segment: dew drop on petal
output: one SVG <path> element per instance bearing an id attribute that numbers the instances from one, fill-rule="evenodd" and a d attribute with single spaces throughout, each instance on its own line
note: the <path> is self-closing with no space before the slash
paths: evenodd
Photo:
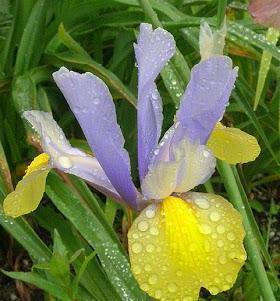
<path id="1" fill-rule="evenodd" d="M 218 225 L 217 227 L 217 231 L 219 234 L 223 234 L 225 231 L 225 227 L 222 225 Z"/>
<path id="2" fill-rule="evenodd" d="M 227 239 L 231 241 L 234 241 L 235 240 L 235 236 L 234 233 L 230 232 L 227 234 Z"/>
<path id="3" fill-rule="evenodd" d="M 143 232 L 147 230 L 149 226 L 147 222 L 145 221 L 140 221 L 138 224 L 138 229 Z"/>
<path id="4" fill-rule="evenodd" d="M 161 299 L 162 294 L 161 290 L 157 290 L 155 293 L 155 298 L 159 299 L 160 297 Z"/>
<path id="5" fill-rule="evenodd" d="M 159 234 L 159 232 L 158 228 L 154 227 L 152 227 L 150 228 L 150 232 L 152 235 L 156 235 L 155 236 Z"/>
<path id="6" fill-rule="evenodd" d="M 136 254 L 141 252 L 142 250 L 142 245 L 139 243 L 134 243 L 132 246 L 132 252 L 136 253 Z"/>
<path id="7" fill-rule="evenodd" d="M 219 263 L 222 264 L 226 264 L 227 260 L 225 256 L 221 256 L 219 259 Z"/>
<path id="8" fill-rule="evenodd" d="M 155 248 L 154 245 L 150 244 L 149 243 L 146 247 L 146 251 L 149 253 L 152 253 L 153 252 Z"/>
<path id="9" fill-rule="evenodd" d="M 62 168 L 64 168 L 68 169 L 72 167 L 73 165 L 73 164 L 70 158 L 66 156 L 60 156 L 58 159 L 58 161 Z"/>
<path id="10" fill-rule="evenodd" d="M 158 279 L 156 275 L 151 275 L 149 278 L 148 283 L 149 281 L 149 284 L 153 285 L 157 283 Z"/>
<path id="11" fill-rule="evenodd" d="M 153 209 L 147 209 L 145 213 L 147 218 L 153 218 L 155 215 L 155 210 Z"/>
<path id="12" fill-rule="evenodd" d="M 169 292 L 173 293 L 177 291 L 177 287 L 176 284 L 172 283 L 170 283 L 169 282 L 168 287 Z"/>
<path id="13" fill-rule="evenodd" d="M 198 199 L 194 199 L 196 200 L 194 201 L 197 206 L 202 209 L 209 209 L 210 207 L 210 203 L 208 202 L 209 201 L 203 198 L 196 198 Z"/>
<path id="14" fill-rule="evenodd" d="M 215 222 L 219 221 L 221 217 L 219 213 L 215 211 L 214 211 L 210 213 L 210 220 L 214 222 Z"/>
<path id="15" fill-rule="evenodd" d="M 206 224 L 202 224 L 200 227 L 200 230 L 202 234 L 210 234 L 212 231 L 210 226 Z"/>

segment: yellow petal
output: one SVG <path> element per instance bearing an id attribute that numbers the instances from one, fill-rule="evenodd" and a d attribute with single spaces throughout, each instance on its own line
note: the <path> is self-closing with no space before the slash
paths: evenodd
<path id="1" fill-rule="evenodd" d="M 175 197 L 169 197 L 159 204 L 153 204 L 144 209 L 134 222 L 128 234 L 129 251 L 132 270 L 141 288 L 154 298 L 168 301 L 177 300 L 190 301 L 198 299 L 200 288 L 204 287 L 214 294 L 227 290 L 234 284 L 238 273 L 246 258 L 246 254 L 243 245 L 244 231 L 239 213 L 233 208 L 231 204 L 221 197 L 213 194 L 189 193 L 181 196 L 187 200 Z"/>
<path id="2" fill-rule="evenodd" d="M 225 161 L 230 164 L 245 163 L 250 161 L 254 161 L 260 153 L 260 147 L 255 137 L 248 134 L 236 128 L 225 127 L 220 123 L 218 123 L 212 133 L 208 141 L 207 145 L 217 158 Z"/>
<path id="3" fill-rule="evenodd" d="M 49 158 L 47 154 L 41 154 L 34 159 L 27 169 L 26 173 L 22 180 L 18 182 L 15 191 L 11 192 L 5 199 L 3 204 L 3 208 L 6 215 L 10 216 L 15 218 L 28 213 L 35 210 L 38 206 L 42 198 L 45 188 L 46 179 L 50 169 L 48 166 L 48 162 Z"/>

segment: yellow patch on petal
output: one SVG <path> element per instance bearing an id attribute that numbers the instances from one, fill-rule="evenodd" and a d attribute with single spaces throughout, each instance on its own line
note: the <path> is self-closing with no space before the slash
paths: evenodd
<path id="1" fill-rule="evenodd" d="M 7 215 L 15 218 L 33 211 L 37 208 L 42 198 L 45 188 L 46 179 L 50 169 L 48 165 L 49 157 L 48 155 L 43 153 L 35 158 L 32 162 L 28 167 L 25 175 L 22 180 L 18 182 L 15 191 L 11 192 L 5 199 L 3 205 L 4 213 Z"/>
<path id="2" fill-rule="evenodd" d="M 233 208 L 231 204 L 221 197 L 214 194 L 188 193 L 182 195 L 186 200 L 175 197 L 169 197 L 159 204 L 153 204 L 144 209 L 136 219 L 128 233 L 129 252 L 132 270 L 141 288 L 154 298 L 161 300 L 177 300 L 190 301 L 198 299 L 200 288 L 205 287 L 214 295 L 222 291 L 227 290 L 234 284 L 238 273 L 246 258 L 246 254 L 243 245 L 244 231 L 239 213 Z"/>
<path id="3" fill-rule="evenodd" d="M 250 161 L 254 161 L 260 153 L 260 147 L 255 137 L 248 134 L 236 128 L 225 127 L 221 123 L 217 123 L 217 124 L 210 137 L 207 143 L 207 145 L 216 157 L 220 159 L 225 161 L 230 164 L 245 163 Z"/>
<path id="4" fill-rule="evenodd" d="M 46 153 L 42 153 L 34 158 L 33 160 L 27 168 L 25 176 L 41 168 L 42 167 L 46 167 L 48 165 L 49 159 L 49 155 Z"/>

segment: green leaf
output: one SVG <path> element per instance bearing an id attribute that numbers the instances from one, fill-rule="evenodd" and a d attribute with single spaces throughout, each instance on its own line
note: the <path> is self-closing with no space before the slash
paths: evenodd
<path id="1" fill-rule="evenodd" d="M 26 71 L 35 66 L 36 66 L 40 59 L 41 55 L 43 51 L 44 43 L 44 34 L 46 22 L 47 6 L 47 0 L 38 0 L 35 4 L 29 17 L 22 36 L 19 47 L 16 60 L 15 67 L 15 74 L 21 74 Z"/>
<path id="2" fill-rule="evenodd" d="M 267 51 L 263 51 L 259 70 L 258 79 L 255 97 L 254 104 L 254 110 L 256 110 L 259 103 L 264 86 L 265 81 L 270 68 L 271 58 L 272 60 L 272 54 Z M 280 32 L 272 28 L 269 28 L 267 32 L 266 38 L 268 42 L 273 43 L 271 44 L 276 45 L 277 42 L 279 37 Z"/>
<path id="3" fill-rule="evenodd" d="M 119 246 L 111 237 L 95 215 L 90 210 L 85 204 L 81 203 L 79 199 L 58 177 L 53 174 L 51 174 L 48 179 L 48 183 L 46 189 L 48 195 L 57 208 L 67 217 L 86 240 L 95 250 L 99 258 L 108 278 L 118 293 L 122 300 L 146 300 L 146 296 L 139 288 L 137 283 L 133 277 L 127 260 Z"/>
<path id="4" fill-rule="evenodd" d="M 27 273 L 23 272 L 9 272 L 2 270 L 1 270 L 6 276 L 32 284 L 41 289 L 47 292 L 51 295 L 55 297 L 59 300 L 66 301 L 72 301 L 72 300 L 68 295 L 66 291 L 56 284 L 46 280 L 39 275 L 39 274 L 32 272 Z"/>

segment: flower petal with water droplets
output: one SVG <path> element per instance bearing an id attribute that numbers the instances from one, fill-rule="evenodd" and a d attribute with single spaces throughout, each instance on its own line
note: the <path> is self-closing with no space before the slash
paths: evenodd
<path id="1" fill-rule="evenodd" d="M 80 150 L 72 147 L 66 138 L 62 130 L 55 121 L 50 113 L 32 110 L 34 111 L 27 111 L 23 113 L 23 117 L 32 125 L 35 131 L 39 134 L 43 150 L 50 156 L 50 165 L 67 173 L 75 175 L 87 181 L 97 189 L 106 194 L 120 201 L 120 196 L 110 182 L 96 158 L 88 155 Z"/>
<path id="2" fill-rule="evenodd" d="M 53 74 L 54 79 L 59 88 L 62 92 L 72 111 L 75 115 L 79 123 L 90 146 L 94 152 L 98 161 L 102 167 L 106 175 L 116 190 L 123 199 L 125 201 L 133 207 L 138 207 L 137 200 L 137 191 L 132 181 L 130 170 L 130 161 L 128 153 L 124 148 L 124 139 L 120 128 L 118 124 L 114 104 L 108 88 L 102 80 L 89 72 L 82 74 L 76 72 L 70 71 L 63 66 L 61 69 Z"/>
<path id="3" fill-rule="evenodd" d="M 244 231 L 239 213 L 225 199 L 216 195 L 197 193 L 189 193 L 184 195 L 186 201 L 176 197 L 169 197 L 161 203 L 148 206 L 135 220 L 128 233 L 129 253 L 133 273 L 141 288 L 154 298 L 161 300 L 179 300 L 194 301 L 198 299 L 200 288 L 205 287 L 214 295 L 222 291 L 227 290 L 234 284 L 238 273 L 246 258 L 246 254 L 243 245 Z"/>
<path id="4" fill-rule="evenodd" d="M 161 28 L 153 30 L 151 25 L 142 23 L 140 26 L 140 32 L 137 40 L 137 44 L 134 45 L 136 58 L 138 66 L 138 101 L 137 105 L 138 135 L 138 155 L 140 180 L 141 178 L 141 181 L 147 172 L 152 150 L 156 147 L 161 133 L 162 121 L 163 117 L 162 112 L 162 102 L 155 83 L 155 80 L 163 67 L 167 62 L 175 53 L 175 42 L 173 36 L 168 32 Z"/>
<path id="5" fill-rule="evenodd" d="M 205 182 L 209 179 L 215 170 L 215 159 L 212 154 L 207 148 L 206 146 L 189 142 L 186 138 L 176 145 L 172 145 L 171 156 L 168 161 L 161 160 L 151 166 L 149 171 L 142 183 L 141 187 L 143 195 L 147 198 L 154 199 L 162 199 L 167 197 L 173 193 L 171 192 L 185 192 L 190 190 L 196 186 Z"/>
<path id="6" fill-rule="evenodd" d="M 231 128 L 223 126 L 221 123 L 218 123 L 212 133 L 207 143 L 207 145 L 209 148 L 218 159 L 223 160 L 230 164 L 244 163 L 248 162 L 253 161 L 257 158 L 260 153 L 260 147 L 255 137 L 244 132 L 237 128 Z"/>
<path id="7" fill-rule="evenodd" d="M 14 191 L 7 195 L 7 196 L 4 200 L 3 206 L 4 212 L 7 215 L 15 218 L 31 212 L 35 210 L 38 206 L 43 196 L 45 189 L 45 185 L 47 176 L 51 168 L 48 163 L 49 159 L 48 154 L 41 154 L 35 158 L 29 166 L 23 179 L 19 181 Z"/>
<path id="8" fill-rule="evenodd" d="M 201 62 L 192 68 L 190 81 L 182 98 L 179 110 L 177 112 L 177 118 L 184 131 L 181 131 L 179 136 L 176 132 L 175 135 L 175 140 L 177 141 L 187 136 L 192 141 L 198 141 L 202 144 L 205 144 L 217 122 L 222 118 L 237 76 L 237 68 L 232 69 L 232 62 L 230 58 L 225 56 L 216 56 Z"/>

